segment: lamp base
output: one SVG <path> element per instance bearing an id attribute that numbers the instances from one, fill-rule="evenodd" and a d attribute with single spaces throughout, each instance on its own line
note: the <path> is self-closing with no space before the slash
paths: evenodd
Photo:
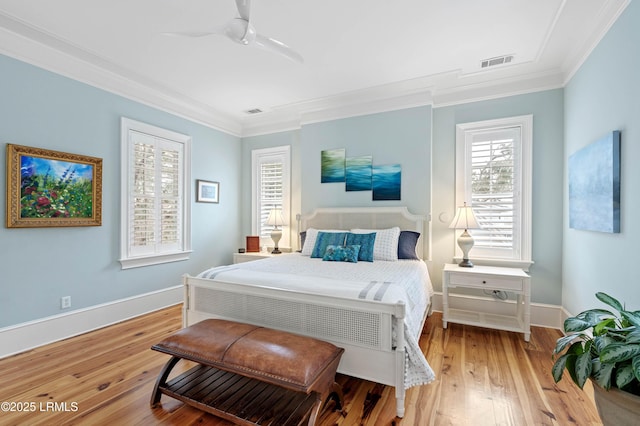
<path id="1" fill-rule="evenodd" d="M 469 259 L 468 253 L 475 243 L 473 239 L 466 229 L 465 229 L 463 233 L 458 237 L 457 242 L 463 254 L 462 260 L 459 264 L 460 267 L 474 267 L 473 263 Z"/>
<path id="2" fill-rule="evenodd" d="M 474 267 L 474 264 L 468 259 L 463 259 L 458 265 L 458 266 L 463 267 Z"/>
<path id="3" fill-rule="evenodd" d="M 271 254 L 281 254 L 281 252 L 278 247 L 278 243 L 280 240 L 282 235 L 282 231 L 276 227 L 276 228 L 272 230 L 271 235 L 271 237 L 274 243 L 274 248 L 271 252 Z"/>

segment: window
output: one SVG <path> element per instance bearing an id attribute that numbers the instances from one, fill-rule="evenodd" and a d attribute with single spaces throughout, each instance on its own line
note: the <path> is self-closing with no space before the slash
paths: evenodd
<path id="1" fill-rule="evenodd" d="M 456 204 L 461 206 L 464 202 L 472 206 L 477 219 L 482 228 L 470 231 L 475 241 L 472 251 L 473 258 L 487 260 L 491 263 L 502 264 L 512 264 L 528 269 L 531 263 L 531 178 L 532 142 L 532 115 L 463 124 L 457 125 L 456 138 Z"/>
<path id="2" fill-rule="evenodd" d="M 121 128 L 122 221 L 121 226 L 121 266 L 125 269 L 188 259 L 191 250 L 190 235 L 190 193 L 189 188 L 190 174 L 188 164 L 190 157 L 191 137 L 128 119 L 122 117 Z"/>
<path id="3" fill-rule="evenodd" d="M 285 146 L 253 150 L 252 155 L 252 234 L 260 236 L 261 245 L 272 244 L 271 237 L 272 226 L 265 224 L 271 209 L 281 208 L 285 224 L 289 223 L 290 201 L 290 146 Z M 283 232 L 279 247 L 290 247 L 290 232 Z"/>

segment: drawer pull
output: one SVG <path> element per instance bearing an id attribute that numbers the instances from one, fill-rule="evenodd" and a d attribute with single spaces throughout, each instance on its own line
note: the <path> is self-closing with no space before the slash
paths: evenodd
<path id="1" fill-rule="evenodd" d="M 485 284 L 486 284 L 486 280 L 483 280 L 482 283 Z"/>

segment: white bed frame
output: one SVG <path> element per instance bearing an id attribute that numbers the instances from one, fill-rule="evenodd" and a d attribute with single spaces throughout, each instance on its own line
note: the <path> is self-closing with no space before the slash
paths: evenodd
<path id="1" fill-rule="evenodd" d="M 404 328 L 405 307 L 403 303 L 385 303 L 339 298 L 258 286 L 248 286 L 185 275 L 183 279 L 185 290 L 185 301 L 183 311 L 183 325 L 187 326 L 208 318 L 220 318 L 260 325 L 310 336 L 331 342 L 345 349 L 338 369 L 340 373 L 395 387 L 398 417 L 403 417 L 405 393 L 404 382 L 405 361 Z M 405 207 L 383 207 L 379 208 L 323 208 L 302 219 L 303 228 L 332 229 L 349 229 L 354 228 L 379 229 L 397 226 L 404 230 L 418 231 L 425 237 L 425 217 L 410 214 Z M 417 249 L 419 256 L 422 257 L 424 243 L 419 241 Z M 394 339 L 392 330 L 395 326 L 396 331 Z M 424 320 L 430 310 L 430 306 L 425 313 Z"/>

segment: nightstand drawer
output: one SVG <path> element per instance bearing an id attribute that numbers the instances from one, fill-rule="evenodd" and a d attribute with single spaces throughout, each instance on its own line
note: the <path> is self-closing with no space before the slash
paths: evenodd
<path id="1" fill-rule="evenodd" d="M 493 290 L 502 290 L 523 291 L 523 282 L 522 278 L 489 275 L 461 273 L 451 272 L 449 276 L 449 286 L 452 287 L 459 286 L 479 288 L 485 288 Z"/>

